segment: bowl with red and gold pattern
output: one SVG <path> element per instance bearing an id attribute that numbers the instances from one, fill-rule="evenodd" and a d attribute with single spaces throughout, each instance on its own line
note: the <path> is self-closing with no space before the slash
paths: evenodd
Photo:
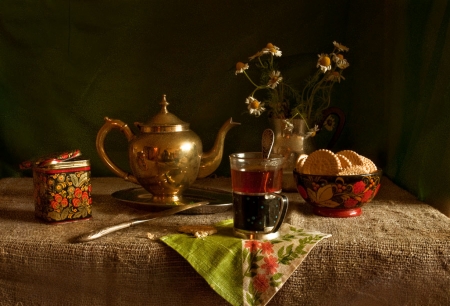
<path id="1" fill-rule="evenodd" d="M 361 215 L 362 212 L 361 207 L 368 203 L 375 197 L 378 192 L 382 175 L 382 170 L 377 168 L 373 162 L 353 151 L 347 150 L 341 151 L 336 154 L 328 150 L 317 150 L 310 154 L 300 156 L 296 167 L 293 172 L 298 192 L 305 201 L 313 207 L 313 212 L 318 215 L 329 217 L 353 217 Z"/>

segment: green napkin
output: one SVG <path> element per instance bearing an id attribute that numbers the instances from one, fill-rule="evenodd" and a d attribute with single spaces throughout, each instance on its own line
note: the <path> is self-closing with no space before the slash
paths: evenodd
<path id="1" fill-rule="evenodd" d="M 312 248 L 322 239 L 330 237 L 331 235 L 315 232 L 308 232 L 285 223 L 280 229 L 280 237 L 269 241 L 261 240 L 244 240 L 233 236 L 233 220 L 225 220 L 215 225 L 218 231 L 216 234 L 202 238 L 198 238 L 187 234 L 175 234 L 162 237 L 160 239 L 184 257 L 192 266 L 209 284 L 214 290 L 231 304 L 236 306 L 245 305 L 263 305 L 267 304 L 304 259 Z"/>

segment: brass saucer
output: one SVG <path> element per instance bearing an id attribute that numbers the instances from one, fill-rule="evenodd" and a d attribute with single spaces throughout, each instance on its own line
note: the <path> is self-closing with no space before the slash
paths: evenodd
<path id="1" fill-rule="evenodd" d="M 229 210 L 232 206 L 232 193 L 216 189 L 190 188 L 185 191 L 178 201 L 167 203 L 161 202 L 160 200 L 154 201 L 153 195 L 141 187 L 122 190 L 112 193 L 112 197 L 117 200 L 126 204 L 131 207 L 143 210 L 154 211 L 164 210 L 179 205 L 184 205 L 197 202 L 208 201 L 209 204 L 194 208 L 180 213 L 189 214 L 210 214 L 222 212 Z"/>

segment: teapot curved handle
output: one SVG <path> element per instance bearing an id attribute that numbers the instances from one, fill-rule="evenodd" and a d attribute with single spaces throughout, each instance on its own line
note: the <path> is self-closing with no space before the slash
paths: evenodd
<path id="1" fill-rule="evenodd" d="M 128 141 L 132 140 L 134 137 L 134 135 L 126 124 L 120 120 L 112 119 L 105 117 L 105 123 L 100 129 L 97 134 L 96 143 L 96 148 L 100 158 L 104 163 L 113 173 L 122 178 L 126 180 L 134 183 L 139 184 L 137 180 L 133 175 L 126 172 L 121 169 L 113 163 L 107 154 L 104 147 L 104 141 L 108 133 L 113 129 L 118 129 L 125 134 Z"/>
<path id="2" fill-rule="evenodd" d="M 342 132 L 345 122 L 346 117 L 343 111 L 336 107 L 329 107 L 323 111 L 323 119 L 320 123 L 319 126 L 320 130 L 322 127 L 329 115 L 335 115 L 339 118 L 339 122 L 333 135 L 326 147 L 327 149 L 331 149 L 334 146 Z"/>

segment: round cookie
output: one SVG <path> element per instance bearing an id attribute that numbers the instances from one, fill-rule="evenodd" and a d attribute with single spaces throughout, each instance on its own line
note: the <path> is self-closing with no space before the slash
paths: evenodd
<path id="1" fill-rule="evenodd" d="M 302 168 L 304 174 L 321 175 L 337 175 L 342 169 L 342 167 L 339 158 L 332 152 L 328 150 L 324 149 L 320 149 L 315 151 L 308 156 L 305 161 Z"/>
<path id="2" fill-rule="evenodd" d="M 296 165 L 296 171 L 299 173 L 303 173 L 303 166 L 305 161 L 308 157 L 308 155 L 306 154 L 301 154 L 297 160 Z"/>
<path id="3" fill-rule="evenodd" d="M 357 153 L 355 151 L 349 150 L 343 150 L 336 153 L 344 156 L 353 164 L 351 165 L 363 165 L 363 160 L 361 156 Z"/>
<path id="4" fill-rule="evenodd" d="M 340 154 L 336 154 L 336 155 L 339 159 L 340 160 L 342 169 L 346 170 L 344 169 L 351 167 L 352 165 L 351 161 L 346 157 L 345 156 Z"/>
<path id="5" fill-rule="evenodd" d="M 374 162 L 368 158 L 363 156 L 361 156 L 363 160 L 363 164 L 366 169 L 367 169 L 368 173 L 371 173 L 377 171 L 377 168 Z"/>
<path id="6" fill-rule="evenodd" d="M 344 169 L 339 172 L 339 175 L 343 175 L 341 176 L 348 175 L 353 175 L 368 174 L 367 169 L 365 166 L 359 165 L 354 165 L 352 166 Z"/>

